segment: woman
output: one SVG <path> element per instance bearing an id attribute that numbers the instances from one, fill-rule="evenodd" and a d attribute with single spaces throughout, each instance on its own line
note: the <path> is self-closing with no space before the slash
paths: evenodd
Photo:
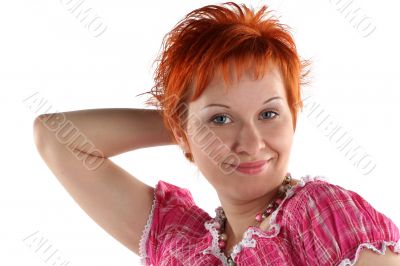
<path id="1" fill-rule="evenodd" d="M 302 106 L 300 89 L 307 74 L 307 62 L 300 60 L 293 40 L 286 27 L 268 15 L 265 5 L 257 13 L 243 5 L 228 2 L 221 5 L 211 5 L 192 11 L 167 35 L 156 72 L 156 84 L 150 92 L 152 97 L 147 103 L 156 106 L 159 110 L 129 109 L 111 109 L 85 110 L 38 116 L 35 122 L 35 139 L 40 154 L 54 174 L 77 202 L 100 226 L 142 258 L 143 265 L 400 265 L 400 232 L 392 220 L 376 210 L 358 194 L 328 182 L 322 178 L 306 176 L 296 180 L 288 172 L 288 163 L 299 110 Z M 155 188 L 146 185 L 110 161 L 109 157 L 131 150 L 177 143 L 182 149 L 186 158 L 196 165 L 217 193 L 221 204 L 216 210 L 216 217 L 211 217 L 195 204 L 189 191 L 160 180 Z"/>

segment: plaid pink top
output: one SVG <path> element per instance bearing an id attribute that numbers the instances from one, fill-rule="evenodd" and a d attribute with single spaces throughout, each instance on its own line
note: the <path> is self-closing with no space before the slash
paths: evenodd
<path id="1" fill-rule="evenodd" d="M 249 227 L 242 241 L 235 246 L 232 257 L 238 265 L 341 265 L 354 265 L 362 248 L 368 248 L 383 255 L 387 248 L 400 255 L 400 233 L 398 228 L 391 219 L 376 210 L 364 199 L 356 193 L 328 182 L 326 178 L 305 176 L 301 178 L 299 183 L 286 193 L 286 197 L 278 208 L 272 214 L 269 228 L 265 231 L 255 227 Z M 217 240 L 216 222 L 202 209 L 196 205 L 190 192 L 186 189 L 178 187 L 163 181 L 159 181 L 155 189 L 153 205 L 140 242 L 140 254 L 143 265 L 227 265 L 227 257 L 219 251 Z"/>

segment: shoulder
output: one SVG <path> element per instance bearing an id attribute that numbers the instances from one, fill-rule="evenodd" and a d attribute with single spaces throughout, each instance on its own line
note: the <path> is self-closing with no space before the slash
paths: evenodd
<path id="1" fill-rule="evenodd" d="M 165 206 L 168 205 L 176 207 L 178 206 L 185 207 L 189 207 L 195 205 L 191 192 L 188 189 L 180 187 L 164 181 L 160 180 L 157 184 L 155 188 L 155 199 L 157 204 Z"/>
<path id="2" fill-rule="evenodd" d="M 143 263 L 158 265 L 158 260 L 162 258 L 164 253 L 168 246 L 179 242 L 181 238 L 185 239 L 187 235 L 195 236 L 199 237 L 205 234 L 204 222 L 210 219 L 209 214 L 196 205 L 191 193 L 188 189 L 171 184 L 160 180 L 155 187 L 154 192 L 154 198 L 151 210 L 145 227 L 143 231 L 140 243 L 140 256 Z"/>
<path id="3" fill-rule="evenodd" d="M 204 227 L 202 223 L 206 220 L 210 218 L 208 214 L 196 204 L 190 191 L 186 188 L 180 187 L 161 180 L 155 186 L 153 207 L 154 209 L 153 222 L 160 223 L 165 227 L 163 231 L 166 233 L 166 228 L 179 230 L 179 227 L 188 225 L 189 223 L 193 228 L 196 224 L 197 227 Z"/>
<path id="4" fill-rule="evenodd" d="M 365 246 L 378 249 L 386 248 L 386 244 L 394 250 L 396 244 L 400 239 L 400 233 L 398 227 L 394 224 L 392 220 L 377 210 L 361 196 L 355 192 L 331 183 L 323 179 L 305 183 L 303 187 L 299 188 L 292 201 L 289 201 L 290 208 L 290 213 L 287 217 L 287 225 L 291 232 L 291 241 L 301 256 L 305 259 L 313 259 L 320 264 L 338 265 L 341 261 L 350 258 L 354 258 L 360 247 Z"/>
<path id="5" fill-rule="evenodd" d="M 365 221 L 378 223 L 382 226 L 384 224 L 393 225 L 389 217 L 380 212 L 376 209 L 364 198 L 356 192 L 353 191 L 332 183 L 323 178 L 322 179 L 318 178 L 313 180 L 313 182 L 307 182 L 304 186 L 295 196 L 296 200 L 293 202 L 296 204 L 296 208 L 292 208 L 298 213 L 293 214 L 299 217 L 303 217 L 307 214 L 308 219 L 326 220 L 332 218 L 343 220 L 343 225 L 346 224 L 352 225 L 357 222 L 357 223 L 361 224 Z"/>
<path id="6" fill-rule="evenodd" d="M 343 200 L 351 198 L 353 192 L 345 189 L 343 187 L 330 183 L 326 177 L 317 176 L 313 177 L 308 175 L 303 177 L 299 180 L 297 182 L 287 197 L 291 199 L 286 202 L 284 213 L 285 218 L 290 219 L 305 218 L 304 213 L 311 213 L 318 210 L 323 210 L 327 207 L 332 207 L 331 203 L 340 205 Z"/>
<path id="7" fill-rule="evenodd" d="M 390 218 L 373 207 L 369 202 L 356 192 L 350 190 L 329 182 L 325 179 L 318 179 L 311 182 L 307 182 L 294 196 L 293 206 L 291 206 L 292 217 L 298 220 L 303 227 L 309 227 L 313 228 L 323 226 L 332 231 L 337 230 L 345 230 L 340 232 L 342 236 L 348 230 L 357 235 L 362 235 L 366 233 L 370 233 L 384 235 L 384 233 L 392 234 L 393 237 L 400 237 L 399 231 L 397 227 Z M 335 226 L 332 229 L 328 226 Z"/>

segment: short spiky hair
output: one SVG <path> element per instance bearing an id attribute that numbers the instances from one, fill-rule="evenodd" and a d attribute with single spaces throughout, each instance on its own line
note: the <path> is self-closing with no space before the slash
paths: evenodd
<path id="1" fill-rule="evenodd" d="M 182 119 L 182 110 L 178 110 L 180 105 L 196 100 L 202 93 L 217 72 L 222 70 L 225 83 L 230 83 L 227 73 L 230 62 L 234 62 L 238 80 L 244 71 L 252 68 L 257 78 L 262 75 L 270 62 L 277 65 L 281 72 L 291 113 L 293 118 L 293 128 L 296 129 L 297 113 L 302 107 L 300 86 L 304 83 L 304 79 L 309 72 L 304 70 L 309 65 L 308 61 L 302 61 L 297 53 L 296 46 L 287 26 L 281 23 L 272 16 L 265 17 L 271 13 L 264 4 L 257 12 L 243 4 L 239 5 L 233 2 L 227 2 L 219 5 L 210 5 L 194 10 L 185 16 L 163 39 L 163 49 L 156 61 L 159 62 L 154 76 L 155 84 L 149 93 L 153 96 L 146 103 L 157 107 L 162 113 L 165 127 L 170 130 L 175 129 L 187 140 L 184 133 L 185 129 Z M 193 162 L 191 155 L 187 159 Z"/>

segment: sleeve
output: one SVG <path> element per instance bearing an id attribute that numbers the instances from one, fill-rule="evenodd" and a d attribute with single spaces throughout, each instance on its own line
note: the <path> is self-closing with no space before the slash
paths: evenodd
<path id="1" fill-rule="evenodd" d="M 191 194 L 187 189 L 178 187 L 176 186 L 160 180 L 157 184 L 154 190 L 154 196 L 151 211 L 141 237 L 139 255 L 140 256 L 142 265 L 157 265 L 158 263 L 157 259 L 162 252 L 162 249 L 165 236 L 178 224 L 185 212 L 195 204 Z"/>
<path id="2" fill-rule="evenodd" d="M 343 266 L 350 265 L 354 265 L 358 258 L 360 251 L 365 248 L 370 249 L 380 254 L 385 254 L 387 248 L 400 255 L 400 233 L 398 228 L 391 219 L 376 210 L 364 199 L 356 193 L 333 184 L 322 182 L 309 189 L 302 199 L 292 215 L 291 227 L 293 232 L 292 241 L 294 249 L 300 260 L 308 263 L 305 265 L 338 265 Z"/>

